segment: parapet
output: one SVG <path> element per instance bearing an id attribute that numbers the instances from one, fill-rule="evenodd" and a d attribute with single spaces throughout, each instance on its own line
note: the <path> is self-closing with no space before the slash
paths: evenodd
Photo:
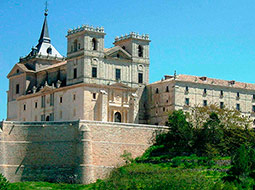
<path id="1" fill-rule="evenodd" d="M 83 31 L 95 32 L 104 34 L 104 29 L 101 25 L 101 27 L 95 27 L 87 25 L 83 25 L 80 27 L 79 25 L 77 28 L 71 29 L 68 30 L 68 34 L 67 36 Z"/>
<path id="2" fill-rule="evenodd" d="M 139 35 L 139 33 L 131 32 L 130 33 L 130 34 L 121 35 L 121 37 L 118 37 L 118 35 L 115 39 L 115 42 L 114 43 L 124 40 L 134 38 L 132 39 L 136 39 L 150 41 L 149 36 L 150 35 L 146 34 Z"/>

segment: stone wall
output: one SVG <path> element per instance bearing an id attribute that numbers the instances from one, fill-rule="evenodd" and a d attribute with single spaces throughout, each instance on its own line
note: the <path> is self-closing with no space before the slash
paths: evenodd
<path id="1" fill-rule="evenodd" d="M 103 178 L 114 168 L 125 163 L 120 157 L 125 151 L 131 152 L 134 158 L 140 155 L 150 146 L 153 135 L 156 130 L 163 130 L 167 128 L 147 125 L 131 124 L 103 122 L 87 121 L 53 122 L 15 122 L 5 121 L 1 123 L 0 140 L 0 172 L 4 174 L 10 182 L 25 181 L 36 181 L 67 182 L 88 183 L 93 182 L 99 178 Z"/>

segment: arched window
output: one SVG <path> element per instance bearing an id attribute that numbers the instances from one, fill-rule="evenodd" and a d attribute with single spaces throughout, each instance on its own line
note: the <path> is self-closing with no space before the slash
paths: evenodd
<path id="1" fill-rule="evenodd" d="M 77 40 L 74 40 L 74 49 L 75 53 L 77 50 L 78 44 Z"/>
<path id="2" fill-rule="evenodd" d="M 114 122 L 121 122 L 121 114 L 118 112 L 117 111 L 114 115 Z"/>
<path id="3" fill-rule="evenodd" d="M 46 118 L 46 121 L 50 121 L 50 117 L 48 115 Z"/>
<path id="4" fill-rule="evenodd" d="M 166 90 L 166 92 L 169 92 L 169 87 L 167 85 Z"/>
<path id="5" fill-rule="evenodd" d="M 156 88 L 156 94 L 160 93 L 159 92 L 158 88 Z"/>
<path id="6" fill-rule="evenodd" d="M 143 48 L 140 44 L 138 47 L 138 55 L 139 57 L 143 57 Z"/>
<path id="7" fill-rule="evenodd" d="M 93 50 L 97 50 L 97 41 L 94 37 L 92 40 L 92 48 Z"/>

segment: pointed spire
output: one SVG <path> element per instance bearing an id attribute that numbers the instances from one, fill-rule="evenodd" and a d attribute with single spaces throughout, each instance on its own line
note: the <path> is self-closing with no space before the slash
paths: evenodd
<path id="1" fill-rule="evenodd" d="M 45 11 L 44 13 L 45 17 L 41 33 L 40 37 L 39 42 L 40 43 L 44 42 L 49 43 L 51 42 L 49 35 L 49 33 L 47 21 L 48 10 L 47 7 L 47 0 L 45 6 Z"/>

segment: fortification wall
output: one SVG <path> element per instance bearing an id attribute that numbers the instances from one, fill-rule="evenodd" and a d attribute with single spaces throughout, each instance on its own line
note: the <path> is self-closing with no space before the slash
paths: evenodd
<path id="1" fill-rule="evenodd" d="M 103 178 L 115 167 L 125 163 L 120 156 L 126 151 L 131 152 L 134 158 L 140 155 L 151 145 L 151 140 L 155 131 L 167 129 L 163 127 L 145 125 L 87 121 L 55 122 L 15 122 L 5 121 L 1 123 L 0 140 L 0 172 L 4 174 L 10 182 L 25 181 L 36 181 L 69 182 L 73 181 L 86 184 L 94 181 L 99 178 Z"/>

